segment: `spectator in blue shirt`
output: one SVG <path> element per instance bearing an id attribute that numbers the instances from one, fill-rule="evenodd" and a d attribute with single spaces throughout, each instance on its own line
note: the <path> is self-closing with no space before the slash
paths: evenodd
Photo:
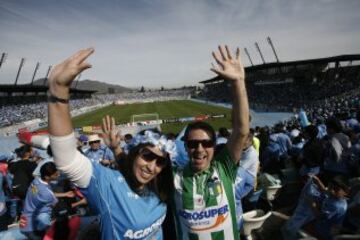
<path id="1" fill-rule="evenodd" d="M 85 151 L 84 153 L 92 162 L 96 163 L 100 163 L 104 165 L 104 166 L 108 166 L 115 161 L 115 158 L 112 151 L 106 146 L 101 144 L 101 140 L 97 133 L 89 136 L 88 140 L 90 148 Z"/>
<path id="2" fill-rule="evenodd" d="M 283 237 L 285 240 L 289 239 L 297 239 L 297 232 L 305 225 L 315 220 L 314 229 L 315 227 L 315 234 L 321 239 L 332 239 L 332 233 L 337 232 L 341 226 L 347 210 L 347 203 L 345 197 L 349 191 L 348 187 L 340 177 L 336 177 L 330 182 L 328 190 L 316 176 L 312 176 L 304 188 L 296 209 L 292 217 L 290 218 L 282 229 Z"/>
<path id="3" fill-rule="evenodd" d="M 51 189 L 49 185 L 50 182 L 57 179 L 60 174 L 53 162 L 47 162 L 42 166 L 40 170 L 41 178 L 35 178 L 29 187 L 25 199 L 23 211 L 21 217 L 20 228 L 22 233 L 30 239 L 42 239 L 43 236 L 46 230 L 51 224 L 51 216 L 52 210 L 56 203 L 58 202 L 57 197 L 71 197 L 74 195 L 69 192 L 65 193 L 61 193 L 55 194 Z"/>
<path id="4" fill-rule="evenodd" d="M 161 226 L 165 218 L 166 210 L 166 203 L 173 194 L 171 187 L 173 183 L 172 178 L 171 164 L 169 155 L 173 150 L 173 141 L 169 141 L 162 135 L 149 131 L 137 136 L 132 142 L 133 146 L 119 170 L 113 170 L 91 161 L 76 149 L 76 140 L 73 127 L 71 122 L 69 105 L 67 100 L 69 96 L 69 87 L 76 76 L 85 69 L 92 67 L 85 61 L 94 51 L 93 47 L 80 51 L 54 67 L 49 77 L 49 90 L 53 97 L 49 99 L 48 107 L 49 113 L 49 125 L 50 141 L 54 156 L 54 161 L 58 168 L 68 176 L 71 181 L 81 188 L 91 208 L 101 216 L 101 239 L 163 239 Z M 115 143 L 110 145 L 116 157 L 122 153 L 120 145 L 120 138 L 115 129 L 115 120 L 107 116 L 103 121 L 106 143 Z"/>

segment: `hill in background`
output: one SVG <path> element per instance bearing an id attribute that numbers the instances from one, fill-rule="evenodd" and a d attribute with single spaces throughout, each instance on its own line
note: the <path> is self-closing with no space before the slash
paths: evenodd
<path id="1" fill-rule="evenodd" d="M 127 88 L 119 85 L 110 84 L 101 82 L 100 81 L 90 80 L 82 80 L 78 81 L 74 81 L 72 84 L 72 88 L 74 88 L 76 83 L 77 84 L 76 88 L 80 90 L 90 90 L 97 91 L 96 94 L 103 93 L 120 93 L 133 91 L 134 89 Z M 42 78 L 35 81 L 34 80 L 34 85 L 43 85 L 44 83 L 44 78 Z"/>

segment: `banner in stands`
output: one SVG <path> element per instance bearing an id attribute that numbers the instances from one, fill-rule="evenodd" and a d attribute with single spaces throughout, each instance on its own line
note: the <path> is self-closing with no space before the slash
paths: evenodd
<path id="1" fill-rule="evenodd" d="M 198 115 L 200 116 L 196 116 L 195 119 L 197 121 L 203 121 L 208 119 L 208 115 Z"/>
<path id="2" fill-rule="evenodd" d="M 227 116 L 224 114 L 218 114 L 216 115 L 199 115 L 194 117 L 176 118 L 171 118 L 162 120 L 164 124 L 165 123 L 174 123 L 185 122 L 198 121 L 202 121 L 210 119 L 220 118 L 224 118 Z"/>
<path id="3" fill-rule="evenodd" d="M 92 132 L 93 131 L 93 127 L 91 126 L 84 126 L 83 128 L 82 126 L 82 131 L 85 132 Z"/>

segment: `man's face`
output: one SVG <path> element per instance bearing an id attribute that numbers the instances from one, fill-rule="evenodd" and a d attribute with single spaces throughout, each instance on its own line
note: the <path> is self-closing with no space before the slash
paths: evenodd
<path id="1" fill-rule="evenodd" d="M 50 177 L 50 181 L 54 181 L 58 179 L 60 177 L 60 173 L 61 172 L 57 171 L 52 175 Z"/>
<path id="2" fill-rule="evenodd" d="M 93 150 L 98 150 L 100 147 L 100 140 L 96 141 L 93 141 L 89 142 L 90 148 Z"/>
<path id="3" fill-rule="evenodd" d="M 209 167 L 214 155 L 214 151 L 215 143 L 211 139 L 207 132 L 201 129 L 193 129 L 189 134 L 187 139 L 185 143 L 187 152 L 192 164 L 192 167 L 195 172 L 199 172 L 205 170 Z"/>

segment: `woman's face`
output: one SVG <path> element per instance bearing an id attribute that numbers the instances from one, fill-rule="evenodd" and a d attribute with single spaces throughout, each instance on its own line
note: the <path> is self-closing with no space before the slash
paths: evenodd
<path id="1" fill-rule="evenodd" d="M 157 147 L 148 146 L 141 149 L 138 154 L 134 161 L 133 168 L 134 174 L 137 180 L 140 184 L 141 189 L 143 187 L 158 175 L 167 164 L 169 164 L 165 154 Z"/>

